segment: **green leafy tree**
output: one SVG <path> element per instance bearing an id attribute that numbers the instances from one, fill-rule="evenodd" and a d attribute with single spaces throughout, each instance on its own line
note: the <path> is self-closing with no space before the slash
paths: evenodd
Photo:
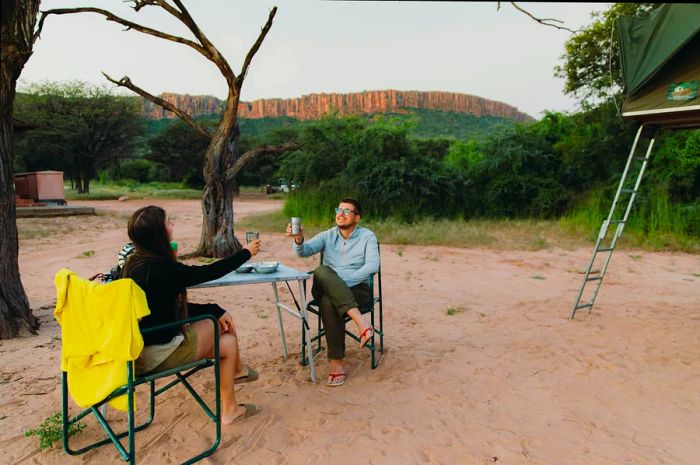
<path id="1" fill-rule="evenodd" d="M 475 141 L 455 141 L 449 148 L 444 160 L 447 165 L 464 173 L 468 172 L 470 168 L 474 166 L 482 160 L 484 155 L 479 143 Z"/>
<path id="2" fill-rule="evenodd" d="M 290 181 L 301 182 L 304 186 L 311 187 L 318 186 L 321 182 L 336 178 L 338 174 L 344 171 L 349 160 L 353 157 L 357 150 L 357 139 L 361 137 L 362 131 L 369 123 L 365 120 L 357 117 L 340 117 L 336 114 L 331 114 L 314 123 L 303 126 L 299 138 L 299 142 L 302 148 L 287 155 L 280 163 L 279 176 Z"/>
<path id="3" fill-rule="evenodd" d="M 571 118 L 557 113 L 548 113 L 540 122 L 529 126 L 521 125 L 512 130 L 507 130 L 494 136 L 482 145 L 483 159 L 479 162 L 470 166 L 467 175 L 470 182 L 467 194 L 467 216 L 492 217 L 550 217 L 563 212 L 569 202 L 569 193 L 560 180 L 561 176 L 563 156 L 558 144 L 571 131 Z"/>
<path id="4" fill-rule="evenodd" d="M 281 164 L 280 174 L 290 179 L 301 180 L 303 188 L 291 198 L 289 211 L 303 208 L 305 217 L 318 215 L 329 210 L 341 195 L 354 195 L 361 201 L 367 214 L 376 218 L 392 217 L 412 221 L 424 216 L 442 217 L 459 215 L 463 207 L 464 176 L 443 162 L 449 141 L 441 139 L 425 139 L 415 140 L 410 138 L 411 123 L 392 118 L 372 121 L 355 117 L 340 118 L 335 115 L 304 127 L 300 137 L 304 148 L 286 156 Z"/>
<path id="5" fill-rule="evenodd" d="M 185 124 L 179 121 L 162 130 L 149 141 L 150 152 L 146 157 L 150 160 L 163 166 L 167 169 L 170 181 L 185 182 L 191 187 L 203 187 L 204 181 L 201 167 L 204 161 L 204 154 L 209 143 L 209 139 Z"/>
<path id="6" fill-rule="evenodd" d="M 412 139 L 411 142 L 416 151 L 427 157 L 439 160 L 445 159 L 451 147 L 455 143 L 454 139 L 446 137 L 434 137 L 430 138 L 424 138 Z"/>
<path id="7" fill-rule="evenodd" d="M 242 151 L 247 151 L 249 147 L 281 145 L 285 143 L 292 143 L 300 145 L 299 141 L 301 128 L 301 124 L 295 120 L 282 118 L 281 124 L 276 126 L 270 125 L 266 131 L 260 132 L 253 132 L 251 136 L 241 136 L 240 146 Z M 277 172 L 280 168 L 281 158 L 274 154 L 263 153 L 246 164 L 239 174 L 239 184 L 252 186 L 257 185 L 275 184 Z M 245 126 L 241 123 L 241 130 L 246 135 Z M 300 182 L 298 178 L 291 177 L 290 181 Z"/>
<path id="8" fill-rule="evenodd" d="M 580 192 L 619 182 L 619 177 L 624 167 L 638 123 L 620 118 L 612 102 L 607 102 L 595 108 L 571 115 L 567 130 L 556 143 L 556 148 L 562 155 L 562 164 L 559 179 L 570 190 Z"/>
<path id="9" fill-rule="evenodd" d="M 96 177 L 97 171 L 122 158 L 128 158 L 132 156 L 140 140 L 144 127 L 141 108 L 137 99 L 115 95 L 105 88 L 76 81 L 63 84 L 55 83 L 45 83 L 30 86 L 25 94 L 18 95 L 15 108 L 17 117 L 35 124 L 37 128 L 24 133 L 18 138 L 17 156 L 23 158 L 25 169 L 34 170 L 51 168 L 65 170 L 78 193 L 89 193 L 90 181 Z"/>
<path id="10" fill-rule="evenodd" d="M 601 100 L 620 93 L 622 89 L 622 83 L 619 56 L 619 45 L 614 26 L 615 19 L 620 16 L 637 15 L 645 15 L 661 4 L 658 3 L 615 3 L 607 10 L 603 12 L 597 12 L 592 15 L 594 21 L 580 32 L 573 34 L 565 44 L 565 54 L 561 57 L 565 62 L 555 68 L 555 76 L 565 79 L 564 92 L 574 96 L 585 105 L 592 105 Z"/>

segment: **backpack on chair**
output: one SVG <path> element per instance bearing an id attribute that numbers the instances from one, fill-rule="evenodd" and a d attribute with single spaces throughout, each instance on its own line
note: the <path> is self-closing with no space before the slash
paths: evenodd
<path id="1" fill-rule="evenodd" d="M 129 242 L 123 246 L 117 256 L 117 264 L 113 268 L 106 272 L 97 274 L 88 279 L 92 281 L 99 278 L 104 283 L 110 282 L 119 279 L 121 271 L 127 259 L 135 250 L 133 243 Z"/>

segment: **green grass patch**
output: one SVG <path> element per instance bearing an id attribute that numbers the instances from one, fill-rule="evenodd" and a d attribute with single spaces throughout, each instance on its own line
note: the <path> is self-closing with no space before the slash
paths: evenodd
<path id="1" fill-rule="evenodd" d="M 123 196 L 133 199 L 153 198 L 158 199 L 201 199 L 201 190 L 187 188 L 179 183 L 167 183 L 153 182 L 141 184 L 134 181 L 106 182 L 93 181 L 90 185 L 90 193 L 86 194 L 80 194 L 71 188 L 69 184 L 64 185 L 64 189 L 66 200 L 115 200 Z"/>
<path id="2" fill-rule="evenodd" d="M 450 307 L 446 309 L 446 315 L 451 316 L 457 315 L 458 314 L 462 312 L 462 309 L 453 307 Z"/>
<path id="3" fill-rule="evenodd" d="M 622 235 L 615 247 L 656 251 L 667 250 L 691 253 L 700 253 L 700 239 L 695 233 L 700 216 L 696 207 L 692 205 L 675 204 L 669 201 L 668 195 L 665 190 L 658 186 L 651 189 L 636 201 Z M 573 211 L 562 217 L 559 223 L 567 233 L 583 237 L 594 243 L 600 231 L 603 220 L 607 218 L 612 201 L 612 195 L 599 190 L 590 193 L 587 198 L 581 201 Z M 612 219 L 623 218 L 628 198 L 621 198 Z M 611 238 L 617 227 L 613 225 L 608 228 L 607 238 Z"/>

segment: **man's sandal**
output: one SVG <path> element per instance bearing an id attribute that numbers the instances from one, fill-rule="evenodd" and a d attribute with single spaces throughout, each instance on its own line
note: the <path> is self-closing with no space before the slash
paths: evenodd
<path id="1" fill-rule="evenodd" d="M 332 387 L 342 386 L 344 383 L 346 379 L 347 374 L 345 373 L 329 373 L 326 385 Z"/>
<path id="2" fill-rule="evenodd" d="M 361 347 L 365 346 L 368 341 L 372 338 L 374 334 L 374 330 L 372 326 L 368 326 L 365 330 L 363 330 L 359 337 L 360 337 L 360 347 Z"/>

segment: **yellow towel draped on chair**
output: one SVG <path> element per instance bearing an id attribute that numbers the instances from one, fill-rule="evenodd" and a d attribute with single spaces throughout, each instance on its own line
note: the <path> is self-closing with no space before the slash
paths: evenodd
<path id="1" fill-rule="evenodd" d="M 101 401 L 117 388 L 127 383 L 127 362 L 137 358 L 144 346 L 143 339 L 139 330 L 138 319 L 150 314 L 145 294 L 132 279 L 121 279 L 105 284 L 87 281 L 67 269 L 61 269 L 55 276 L 57 300 L 54 316 L 62 328 L 62 346 L 61 369 L 68 373 L 68 390 L 78 406 L 85 408 Z M 120 396 L 108 402 L 115 408 L 127 411 L 127 396 Z"/>

